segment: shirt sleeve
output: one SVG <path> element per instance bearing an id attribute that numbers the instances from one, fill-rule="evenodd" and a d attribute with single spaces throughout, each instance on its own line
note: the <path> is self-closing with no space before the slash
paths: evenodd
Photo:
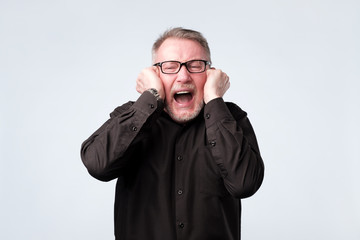
<path id="1" fill-rule="evenodd" d="M 217 98 L 205 105 L 204 114 L 206 129 L 207 139 L 213 158 L 220 170 L 226 188 L 230 194 L 237 198 L 245 198 L 251 196 L 258 190 L 262 183 L 264 175 L 264 165 L 260 153 L 255 134 L 246 113 L 233 103 L 225 103 L 222 98 Z"/>
<path id="2" fill-rule="evenodd" d="M 81 145 L 81 157 L 84 164 L 91 175 L 96 178 L 103 181 L 109 181 L 119 176 L 129 160 L 137 144 L 141 141 L 144 130 L 152 124 L 150 123 L 157 118 L 163 109 L 163 102 L 160 100 L 157 101 L 154 95 L 147 91 L 145 91 L 136 102 L 129 102 L 117 108 L 110 114 L 110 118 Z"/>

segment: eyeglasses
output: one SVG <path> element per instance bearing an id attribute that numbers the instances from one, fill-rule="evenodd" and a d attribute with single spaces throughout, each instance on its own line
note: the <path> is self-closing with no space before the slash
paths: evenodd
<path id="1" fill-rule="evenodd" d="M 192 60 L 182 63 L 178 61 L 166 61 L 154 64 L 153 66 L 159 66 L 161 70 L 162 73 L 167 74 L 177 74 L 180 70 L 183 65 L 185 66 L 189 73 L 201 73 L 205 71 L 206 70 L 206 66 L 209 65 L 210 67 L 211 63 L 209 61 L 203 60 Z"/>

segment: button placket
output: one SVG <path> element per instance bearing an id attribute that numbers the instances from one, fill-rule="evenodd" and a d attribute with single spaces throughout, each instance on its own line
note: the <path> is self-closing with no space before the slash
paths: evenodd
<path id="1" fill-rule="evenodd" d="M 176 140 L 173 158 L 174 164 L 174 168 L 175 175 L 174 180 L 173 191 L 175 203 L 175 207 L 176 221 L 175 223 L 177 228 L 177 234 L 178 239 L 183 239 L 182 233 L 186 227 L 187 220 L 188 218 L 186 198 L 187 197 L 186 190 L 188 186 L 185 185 L 187 176 L 184 172 L 186 168 L 188 163 L 187 152 L 186 144 L 188 135 L 186 126 L 179 130 Z"/>
<path id="2" fill-rule="evenodd" d="M 179 172 L 178 176 L 182 178 L 183 174 L 179 173 L 182 171 L 182 166 L 183 156 L 179 154 L 178 156 L 177 154 L 176 161 L 177 159 L 176 168 L 177 168 L 176 171 Z M 179 198 L 184 192 L 183 191 L 182 183 L 182 179 L 181 181 L 177 181 L 176 186 L 176 190 L 177 188 L 176 193 Z M 178 177 L 175 179 L 179 179 Z"/>

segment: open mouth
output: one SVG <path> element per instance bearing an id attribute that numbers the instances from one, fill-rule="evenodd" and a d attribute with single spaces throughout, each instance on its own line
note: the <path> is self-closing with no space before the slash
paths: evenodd
<path id="1" fill-rule="evenodd" d="M 191 92 L 189 91 L 181 91 L 179 92 L 178 92 L 174 94 L 174 98 L 177 103 L 183 104 L 188 103 L 192 100 L 193 96 Z"/>

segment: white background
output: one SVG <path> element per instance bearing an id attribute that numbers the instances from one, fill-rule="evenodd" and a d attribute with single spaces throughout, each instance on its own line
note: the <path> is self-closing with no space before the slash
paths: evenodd
<path id="1" fill-rule="evenodd" d="M 247 112 L 256 132 L 266 166 L 266 175 L 261 189 L 251 198 L 243 200 L 242 233 L 243 239 L 252 240 L 273 239 L 280 240 L 328 239 L 360 240 L 360 93 L 360 2 L 356 0 L 316 0 L 198 1 L 190 0 L 176 1 L 64 0 L 60 1 L 36 0 L 0 0 L 0 233 L 0 239 L 52 239 L 113 239 L 113 206 L 115 181 L 104 183 L 90 177 L 80 159 L 80 144 L 104 122 L 115 107 L 129 100 L 136 100 L 139 95 L 135 90 L 135 80 L 141 69 L 151 64 L 151 45 L 165 29 L 174 26 L 181 26 L 198 30 L 208 39 L 212 52 L 213 65 L 225 71 L 231 77 L 231 86 L 224 99 L 235 102 Z"/>

